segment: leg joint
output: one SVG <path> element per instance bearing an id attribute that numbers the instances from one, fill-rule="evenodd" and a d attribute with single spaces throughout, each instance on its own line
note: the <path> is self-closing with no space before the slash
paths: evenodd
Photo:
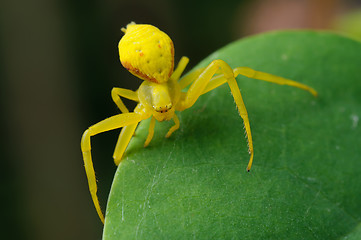
<path id="1" fill-rule="evenodd" d="M 216 65 L 219 69 L 220 68 L 223 73 L 225 78 L 227 79 L 234 78 L 234 74 L 232 69 L 225 61 L 218 59 L 219 60 L 215 60 L 211 62 Z"/>
<path id="2" fill-rule="evenodd" d="M 236 76 L 240 74 L 245 76 L 249 78 L 253 78 L 256 74 L 256 71 L 248 67 L 239 67 L 234 69 L 234 75 Z"/>

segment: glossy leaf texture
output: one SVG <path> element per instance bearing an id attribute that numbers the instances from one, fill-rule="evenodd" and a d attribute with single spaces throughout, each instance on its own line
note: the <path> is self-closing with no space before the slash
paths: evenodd
<path id="1" fill-rule="evenodd" d="M 241 77 L 237 78 L 248 111 L 254 142 L 254 164 L 250 172 L 245 172 L 249 158 L 242 120 L 239 116 L 229 88 L 226 84 L 202 96 L 193 107 L 178 114 L 182 127 L 167 140 L 163 137 L 174 122 L 156 123 L 155 137 L 147 148 L 142 148 L 148 132 L 149 120 L 140 124 L 116 173 L 109 198 L 103 236 L 103 240 L 122 239 L 345 239 L 361 239 L 361 121 L 361 43 L 332 33 L 307 31 L 283 31 L 258 35 L 234 42 L 210 55 L 195 68 L 205 66 L 214 59 L 223 59 L 233 67 L 244 66 L 292 79 L 310 85 L 318 91 L 319 97 L 315 98 L 309 93 L 299 89 Z"/>

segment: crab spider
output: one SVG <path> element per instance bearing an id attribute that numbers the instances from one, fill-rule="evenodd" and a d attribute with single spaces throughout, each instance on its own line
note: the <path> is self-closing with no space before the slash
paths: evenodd
<path id="1" fill-rule="evenodd" d="M 104 224 L 104 217 L 98 200 L 96 179 L 91 154 L 90 137 L 114 129 L 122 128 L 113 156 L 115 164 L 119 164 L 139 122 L 151 117 L 148 135 L 144 144 L 145 148 L 153 138 L 155 121 L 164 121 L 173 120 L 175 124 L 171 127 L 166 135 L 167 139 L 181 125 L 175 111 L 182 111 L 193 106 L 199 97 L 223 84 L 228 83 L 240 115 L 243 120 L 248 142 L 250 158 L 247 168 L 248 172 L 251 168 L 254 154 L 252 138 L 247 111 L 244 103 L 235 77 L 240 74 L 250 78 L 271 82 L 282 85 L 288 85 L 309 91 L 312 95 L 317 96 L 317 92 L 309 86 L 284 78 L 266 73 L 257 71 L 247 67 L 240 67 L 233 69 L 223 60 L 214 60 L 207 67 L 196 70 L 181 79 L 179 79 L 189 61 L 188 57 L 182 57 L 174 72 L 174 49 L 172 41 L 169 36 L 154 26 L 131 23 L 121 30 L 126 34 L 121 39 L 118 46 L 121 63 L 127 70 L 144 81 L 136 91 L 120 88 L 113 88 L 111 94 L 113 100 L 122 113 L 108 118 L 88 128 L 82 135 L 81 146 L 88 183 L 93 202 L 100 219 Z M 138 103 L 133 112 L 129 111 L 122 101 L 121 97 L 129 99 Z M 187 92 L 182 90 L 189 86 Z"/>

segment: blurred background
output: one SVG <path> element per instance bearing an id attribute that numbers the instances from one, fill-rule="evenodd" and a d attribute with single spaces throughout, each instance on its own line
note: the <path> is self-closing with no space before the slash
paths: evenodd
<path id="1" fill-rule="evenodd" d="M 123 33 L 119 30 L 131 21 L 156 25 L 173 39 L 176 51 L 175 60 L 186 54 L 191 60 L 188 70 L 212 52 L 236 39 L 270 30 L 299 28 L 336 30 L 361 40 L 361 0 L 229 0 L 225 1 L 211 0 L 172 0 L 102 0 L 79 1 L 62 0 L 6 0 L 0 2 L 0 69 L 1 139 L 0 150 L 2 154 L 1 163 L 0 201 L 1 205 L 1 239 L 101 239 L 103 225 L 98 218 L 89 193 L 80 148 L 81 135 L 86 128 L 107 117 L 119 113 L 111 99 L 110 90 L 115 86 L 136 90 L 141 82 L 123 68 L 118 60 L 117 44 Z M 112 156 L 119 131 L 113 131 L 92 138 L 93 159 L 98 179 L 100 200 L 104 210 L 116 167 L 113 163 Z M 135 105 L 126 101 L 131 106 Z"/>

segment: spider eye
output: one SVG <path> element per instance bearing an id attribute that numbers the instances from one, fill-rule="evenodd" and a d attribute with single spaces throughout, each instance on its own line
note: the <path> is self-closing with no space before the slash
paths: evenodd
<path id="1" fill-rule="evenodd" d="M 162 112 L 160 113 L 168 112 L 172 107 L 172 103 L 170 103 L 164 106 L 153 106 L 154 110 L 157 112 Z"/>

